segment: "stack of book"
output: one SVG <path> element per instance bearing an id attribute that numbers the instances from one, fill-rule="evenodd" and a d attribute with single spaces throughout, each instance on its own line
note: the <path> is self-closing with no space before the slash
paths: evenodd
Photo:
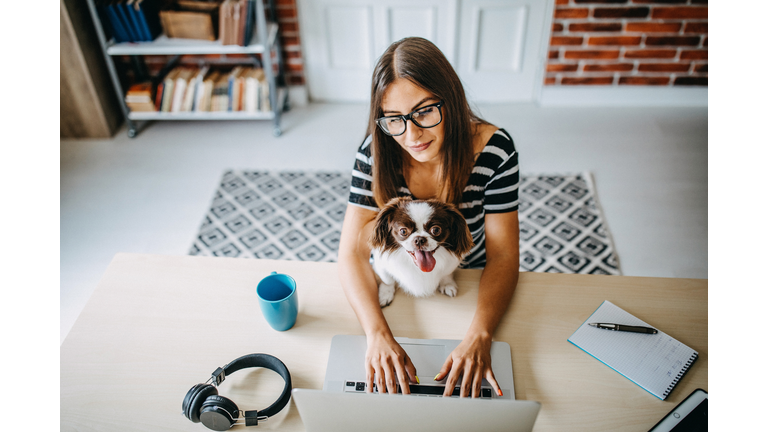
<path id="1" fill-rule="evenodd" d="M 212 70 L 207 66 L 196 68 L 180 66 L 172 69 L 158 85 L 155 100 L 156 111 L 167 112 L 243 112 L 254 113 L 271 111 L 269 88 L 264 72 L 261 68 L 237 66 L 228 71 Z"/>
<path id="2" fill-rule="evenodd" d="M 131 111 L 136 112 L 141 111 L 148 112 L 152 112 L 156 111 L 156 107 L 153 101 L 153 86 L 151 82 L 145 82 L 143 83 L 135 84 L 130 87 L 125 98 L 126 103 Z"/>
<path id="3" fill-rule="evenodd" d="M 97 0 L 96 7 L 106 33 L 107 38 L 114 38 L 116 43 L 127 42 L 141 42 L 152 41 L 162 32 L 159 17 L 160 0 Z"/>
<path id="4" fill-rule="evenodd" d="M 219 39 L 223 45 L 236 45 L 245 46 L 249 44 L 255 27 L 255 2 L 251 0 L 224 0 L 221 5 L 219 11 Z"/>

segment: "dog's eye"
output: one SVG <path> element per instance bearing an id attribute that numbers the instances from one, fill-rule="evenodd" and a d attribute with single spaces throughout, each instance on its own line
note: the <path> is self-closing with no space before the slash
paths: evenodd
<path id="1" fill-rule="evenodd" d="M 405 228 L 400 228 L 399 233 L 400 235 L 404 237 L 407 236 L 408 232 L 409 231 Z"/>
<path id="2" fill-rule="evenodd" d="M 431 235 L 435 236 L 439 236 L 441 232 L 441 230 L 439 226 L 433 226 L 430 230 Z"/>

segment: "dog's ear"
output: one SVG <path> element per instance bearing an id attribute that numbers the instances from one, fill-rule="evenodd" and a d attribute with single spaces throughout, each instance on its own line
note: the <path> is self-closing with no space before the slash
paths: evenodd
<path id="1" fill-rule="evenodd" d="M 450 236 L 450 240 L 453 245 L 455 254 L 463 258 L 471 249 L 474 245 L 470 230 L 465 219 L 458 209 L 453 205 L 449 203 L 446 203 L 445 207 L 450 219 L 452 235 Z"/>
<path id="2" fill-rule="evenodd" d="M 375 219 L 374 224 L 373 231 L 369 240 L 369 246 L 374 249 L 385 249 L 389 242 L 391 225 L 392 219 L 398 208 L 406 202 L 412 200 L 409 198 L 393 198 L 381 209 Z"/>

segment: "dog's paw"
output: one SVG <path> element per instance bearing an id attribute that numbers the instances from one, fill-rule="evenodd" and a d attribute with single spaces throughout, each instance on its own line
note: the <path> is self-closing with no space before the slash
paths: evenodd
<path id="1" fill-rule="evenodd" d="M 395 292 L 395 287 L 394 283 L 389 285 L 383 283 L 379 284 L 379 294 L 378 292 L 380 306 L 383 308 L 389 305 L 393 300 Z"/>
<path id="2" fill-rule="evenodd" d="M 458 291 L 457 287 L 452 283 L 450 284 L 442 284 L 438 287 L 438 291 L 443 294 L 447 295 L 449 297 L 454 297 L 457 295 Z"/>

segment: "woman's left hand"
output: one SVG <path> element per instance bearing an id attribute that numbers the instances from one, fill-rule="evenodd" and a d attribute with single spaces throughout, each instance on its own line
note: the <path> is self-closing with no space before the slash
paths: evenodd
<path id="1" fill-rule="evenodd" d="M 497 395 L 503 396 L 492 370 L 490 351 L 492 340 L 491 336 L 467 335 L 461 343 L 451 352 L 439 373 L 435 378 L 436 382 L 447 376 L 444 397 L 451 396 L 458 380 L 463 376 L 460 392 L 460 397 L 471 397 L 476 398 L 481 396 L 481 386 L 483 377 L 490 383 Z"/>

